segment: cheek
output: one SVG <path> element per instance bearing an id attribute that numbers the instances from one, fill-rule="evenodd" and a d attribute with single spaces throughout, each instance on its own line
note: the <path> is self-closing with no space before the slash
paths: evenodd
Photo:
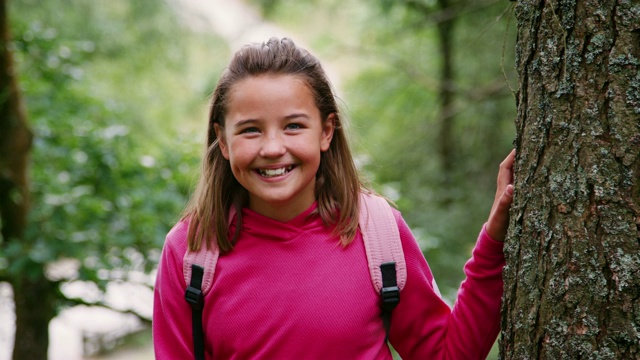
<path id="1" fill-rule="evenodd" d="M 233 168 L 248 166 L 251 162 L 253 158 L 251 154 L 253 150 L 249 144 L 245 142 L 239 141 L 231 142 L 227 147 L 227 160 L 229 160 L 232 167 Z"/>

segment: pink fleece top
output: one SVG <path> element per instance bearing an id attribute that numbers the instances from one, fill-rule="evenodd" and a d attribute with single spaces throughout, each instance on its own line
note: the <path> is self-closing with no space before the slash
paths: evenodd
<path id="1" fill-rule="evenodd" d="M 317 214 L 309 215 L 317 208 L 315 204 L 304 213 L 285 223 L 265 217 L 248 209 L 243 210 L 243 229 L 233 251 L 219 257 L 212 289 L 205 299 L 203 315 L 207 359 L 237 359 L 393 359 L 385 340 L 385 333 L 379 307 L 380 297 L 375 291 L 369 274 L 363 241 L 360 234 L 346 247 L 341 246 Z M 443 302 L 433 287 L 433 276 L 418 245 L 399 212 L 394 210 L 401 238 L 407 266 L 407 281 L 398 306 L 393 312 L 389 340 L 403 359 L 485 359 L 498 334 L 502 281 L 501 273 L 504 262 L 502 243 L 494 241 L 482 229 L 471 259 L 465 265 L 466 280 L 462 284 L 452 310 Z M 153 331 L 156 359 L 193 359 L 191 319 L 191 310 L 184 298 L 186 286 L 182 272 L 183 258 L 187 248 L 187 222 L 179 222 L 167 236 L 158 270 L 154 302 Z"/>

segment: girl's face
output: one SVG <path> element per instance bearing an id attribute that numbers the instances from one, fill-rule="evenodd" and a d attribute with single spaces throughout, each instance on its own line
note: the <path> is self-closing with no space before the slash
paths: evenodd
<path id="1" fill-rule="evenodd" d="M 315 200 L 315 178 L 320 163 L 321 153 L 329 149 L 334 129 L 334 114 L 330 115 L 327 119 L 321 119 L 319 110 L 316 106 L 311 91 L 301 78 L 290 75 L 266 75 L 246 78 L 233 85 L 229 93 L 227 112 L 224 129 L 215 124 L 215 130 L 223 156 L 230 161 L 232 171 L 238 182 L 249 192 L 249 208 L 261 214 L 282 221 L 288 221 L 306 210 Z"/>

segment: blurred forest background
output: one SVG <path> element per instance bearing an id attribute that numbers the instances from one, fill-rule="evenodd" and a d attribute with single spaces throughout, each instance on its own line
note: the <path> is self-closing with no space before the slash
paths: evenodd
<path id="1" fill-rule="evenodd" d="M 136 283 L 150 288 L 165 234 L 176 221 L 197 178 L 206 125 L 208 98 L 234 47 L 208 27 L 195 27 L 181 15 L 179 0 L 102 1 L 80 0 L 53 1 L 15 0 L 7 3 L 12 41 L 8 46 L 13 54 L 18 83 L 34 139 L 31 151 L 29 220 L 24 239 L 0 239 L 0 282 L 14 284 L 10 294 L 33 291 L 53 317 L 64 309 L 80 304 L 113 307 L 102 294 L 114 283 Z M 463 276 L 462 269 L 493 201 L 498 165 L 511 149 L 514 136 L 515 99 L 513 2 L 502 0 L 253 0 L 245 2 L 266 20 L 286 30 L 296 42 L 310 48 L 329 69 L 341 99 L 359 166 L 379 191 L 395 201 L 419 241 L 444 296 L 452 302 Z M 73 284 L 83 284 L 93 290 L 91 298 L 71 292 Z M 148 324 L 150 317 L 132 306 L 116 309 L 135 314 Z M 38 291 L 15 284 L 44 284 Z"/>

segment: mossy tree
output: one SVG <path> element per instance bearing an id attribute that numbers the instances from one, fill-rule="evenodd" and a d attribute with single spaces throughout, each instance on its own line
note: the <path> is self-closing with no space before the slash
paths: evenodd
<path id="1" fill-rule="evenodd" d="M 502 326 L 501 357 L 507 359 L 640 359 L 640 189 L 640 2 L 628 0 L 580 1 L 570 0 L 545 1 L 518 0 L 515 11 L 518 24 L 516 51 L 516 65 L 519 77 L 515 180 L 516 189 L 508 238 L 505 248 L 507 263 L 504 273 L 505 285 Z"/>

